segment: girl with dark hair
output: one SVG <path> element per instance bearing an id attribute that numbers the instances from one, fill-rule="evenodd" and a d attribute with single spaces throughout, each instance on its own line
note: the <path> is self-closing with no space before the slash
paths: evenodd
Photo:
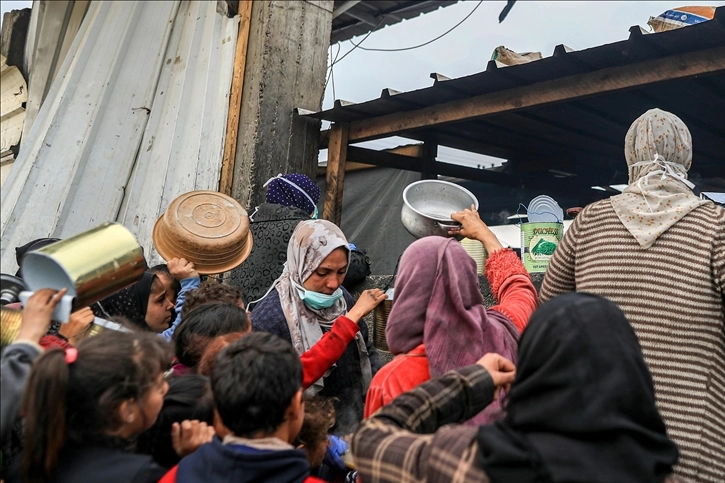
<path id="1" fill-rule="evenodd" d="M 139 437 L 137 448 L 137 452 L 151 455 L 156 463 L 169 469 L 179 463 L 180 457 L 174 449 L 172 439 L 172 428 L 175 423 L 181 423 L 186 420 L 198 420 L 213 426 L 214 410 L 213 396 L 210 383 L 208 378 L 200 375 L 189 375 L 181 377 L 173 378 L 168 381 L 168 390 L 163 401 L 163 406 L 154 425 Z"/>
<path id="2" fill-rule="evenodd" d="M 147 456 L 130 454 L 123 451 L 129 440 L 153 425 L 162 406 L 168 386 L 162 375 L 171 358 L 169 346 L 157 336 L 143 333 L 114 333 L 102 334 L 82 341 L 77 348 L 47 350 L 36 362 L 28 382 L 24 409 L 26 418 L 23 481 L 36 482 L 101 481 L 105 483 L 118 482 L 156 482 L 165 470 Z M 13 471 L 7 481 L 21 481 L 20 471 Z"/>
<path id="3" fill-rule="evenodd" d="M 140 280 L 134 284 L 94 304 L 92 308 L 96 316 L 107 319 L 112 316 L 122 316 L 128 319 L 143 330 L 160 333 L 168 328 L 174 314 L 174 305 L 169 299 L 166 288 L 156 274 L 149 272 L 145 272 Z"/>
<path id="4" fill-rule="evenodd" d="M 190 373 L 196 373 L 200 362 L 206 348 L 213 339 L 219 336 L 234 333 L 245 334 L 251 332 L 251 324 L 245 311 L 235 304 L 210 302 L 196 307 L 189 313 L 174 334 L 174 339 L 176 357 L 179 363 L 174 368 L 174 375 L 184 375 Z"/>

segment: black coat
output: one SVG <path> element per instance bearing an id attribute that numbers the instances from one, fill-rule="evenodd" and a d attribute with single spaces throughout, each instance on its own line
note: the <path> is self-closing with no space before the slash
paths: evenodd
<path id="1" fill-rule="evenodd" d="M 57 467 L 48 483 L 71 483 L 88 482 L 111 483 L 155 483 L 168 471 L 154 462 L 151 456 L 125 452 L 119 449 L 94 446 L 68 446 L 60 454 Z M 18 465 L 12 469 L 6 480 L 7 483 L 22 482 L 21 469 Z"/>
<path id="2" fill-rule="evenodd" d="M 242 289 L 245 302 L 248 303 L 261 298 L 272 284 L 282 273 L 287 256 L 287 249 L 290 238 L 297 225 L 301 221 L 310 219 L 310 215 L 298 208 L 268 203 L 262 203 L 257 209 L 250 222 L 250 229 L 253 239 L 253 248 L 248 258 L 236 269 L 232 271 L 231 280 L 232 284 Z"/>

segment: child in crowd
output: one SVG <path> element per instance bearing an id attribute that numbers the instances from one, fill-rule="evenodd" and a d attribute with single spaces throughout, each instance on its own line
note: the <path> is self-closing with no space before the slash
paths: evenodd
<path id="1" fill-rule="evenodd" d="M 304 399 L 305 414 L 302 426 L 293 444 L 296 447 L 305 451 L 308 460 L 312 468 L 318 468 L 322 463 L 328 448 L 328 437 L 327 432 L 334 425 L 335 419 L 335 411 L 331 400 L 318 396 Z"/>
<path id="2" fill-rule="evenodd" d="M 245 334 L 251 332 L 251 324 L 245 311 L 237 305 L 230 303 L 216 303 L 210 302 L 195 307 L 184 316 L 184 321 L 179 327 L 174 335 L 174 341 L 178 363 L 174 367 L 173 372 L 175 376 L 198 372 L 197 368 L 207 346 L 215 337 L 235 333 Z"/>
<path id="3" fill-rule="evenodd" d="M 298 355 L 289 343 L 269 333 L 253 333 L 229 345 L 219 355 L 211 377 L 215 406 L 215 425 L 217 437 L 181 462 L 162 478 L 159 483 L 255 482 L 296 483 L 321 481 L 309 476 L 310 465 L 303 450 L 295 448 L 293 444 L 299 433 L 304 419 L 304 403 L 302 399 L 302 366 Z"/>
<path id="4" fill-rule="evenodd" d="M 82 341 L 77 348 L 47 350 L 35 363 L 28 382 L 24 409 L 26 419 L 23 469 L 13 467 L 6 481 L 53 482 L 99 481 L 104 483 L 127 482 L 156 482 L 165 471 L 148 456 L 123 452 L 131 439 L 153 425 L 160 410 L 168 386 L 162 375 L 171 358 L 169 346 L 155 335 L 142 332 L 129 333 L 107 332 Z M 185 433 L 178 438 L 177 447 L 182 454 L 192 450 L 186 443 L 201 444 L 204 440 L 196 435 L 209 430 L 197 424 L 198 433 Z"/>
<path id="5" fill-rule="evenodd" d="M 168 328 L 161 333 L 161 336 L 168 341 L 172 340 L 174 332 L 182 320 L 182 310 L 188 294 L 196 290 L 200 287 L 200 277 L 193 263 L 189 262 L 183 258 L 173 258 L 166 266 L 169 274 L 173 277 L 173 281 L 170 285 L 171 289 L 175 289 L 178 283 L 178 290 L 173 302 L 176 308 L 174 320 Z M 163 272 L 162 265 L 158 265 L 150 269 L 156 273 Z M 169 278 L 162 275 L 161 278 Z"/>
<path id="6" fill-rule="evenodd" d="M 175 423 L 181 423 L 186 420 L 199 420 L 213 427 L 214 408 L 210 382 L 207 377 L 192 374 L 186 376 L 171 378 L 168 382 L 169 389 L 164 398 L 163 407 L 154 425 L 139 437 L 137 447 L 137 452 L 151 455 L 156 463 L 168 469 L 179 463 L 180 458 L 174 449 L 172 441 L 172 428 Z"/>
<path id="7" fill-rule="evenodd" d="M 106 319 L 115 316 L 121 316 L 127 318 L 142 330 L 160 333 L 168 328 L 174 314 L 174 305 L 168 298 L 166 288 L 156 274 L 145 271 L 140 280 L 116 293 L 94 304 L 92 309 L 96 316 Z"/>

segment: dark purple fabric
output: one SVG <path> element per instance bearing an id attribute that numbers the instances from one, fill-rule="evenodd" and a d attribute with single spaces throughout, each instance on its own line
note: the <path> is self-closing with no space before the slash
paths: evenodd
<path id="1" fill-rule="evenodd" d="M 314 212 L 316 203 L 319 201 L 321 190 L 307 175 L 293 173 L 284 175 L 282 177 L 292 182 L 304 191 L 314 201 L 314 205 L 299 189 L 280 179 L 273 179 L 267 187 L 266 198 L 266 203 L 273 203 L 283 205 L 289 207 L 298 207 L 310 215 Z"/>
<path id="2" fill-rule="evenodd" d="M 474 261 L 455 239 L 441 237 L 425 237 L 411 244 L 401 257 L 399 271 L 396 279 L 393 307 L 389 315 L 386 330 L 386 339 L 391 352 L 395 354 L 407 353 L 423 342 L 429 363 L 431 378 L 439 377 L 450 370 L 473 364 L 485 354 L 491 352 L 497 353 L 515 362 L 517 354 L 518 331 L 509 319 L 498 311 L 486 309 L 479 287 L 476 265 Z M 471 421 L 480 424 L 492 421 L 501 410 L 497 401 Z"/>

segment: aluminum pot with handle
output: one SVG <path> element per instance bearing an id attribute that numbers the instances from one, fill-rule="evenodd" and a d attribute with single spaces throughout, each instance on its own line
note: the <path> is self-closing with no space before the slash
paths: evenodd
<path id="1" fill-rule="evenodd" d="M 427 236 L 453 236 L 459 240 L 463 238 L 458 235 L 449 235 L 448 231 L 460 229 L 461 225 L 449 217 L 452 213 L 464 210 L 473 206 L 478 209 L 479 204 L 477 199 L 470 191 L 454 183 L 438 180 L 422 180 L 408 185 L 403 192 L 403 206 L 401 212 L 401 221 L 409 233 L 418 239 Z"/>

